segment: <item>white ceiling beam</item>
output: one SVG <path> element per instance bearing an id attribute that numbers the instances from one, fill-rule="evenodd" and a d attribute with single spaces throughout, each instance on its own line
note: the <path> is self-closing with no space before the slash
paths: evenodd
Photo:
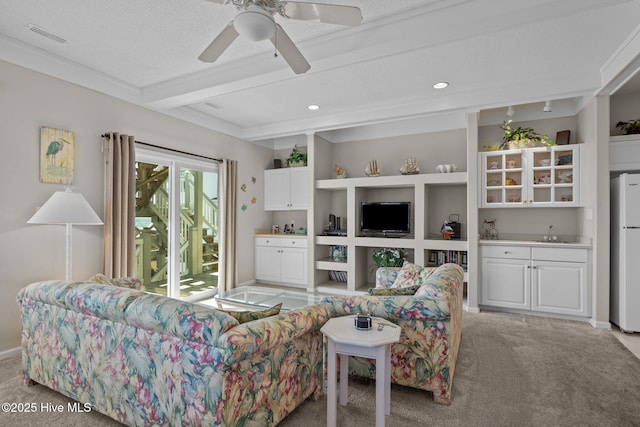
<path id="1" fill-rule="evenodd" d="M 312 65 L 310 72 L 316 74 L 321 72 L 416 50 L 489 34 L 520 26 L 523 22 L 512 17 L 511 12 L 522 14 L 522 6 L 489 0 L 478 2 L 458 0 L 443 7 L 441 3 L 410 11 L 377 21 L 366 23 L 349 31 L 341 31 L 312 40 L 296 43 Z M 162 110 L 202 102 L 215 97 L 295 78 L 304 79 L 305 75 L 295 76 L 282 61 L 265 61 L 270 53 L 265 52 L 264 56 L 248 58 L 219 66 L 143 88 L 143 102 L 148 106 Z M 527 25 L 551 19 L 555 19 L 631 0 L 565 0 L 561 2 L 550 0 L 532 0 L 525 12 Z M 466 7 L 465 14 L 458 14 L 456 7 L 462 4 Z M 553 2 L 553 8 L 544 6 Z M 495 2 L 497 7 L 490 7 Z"/>

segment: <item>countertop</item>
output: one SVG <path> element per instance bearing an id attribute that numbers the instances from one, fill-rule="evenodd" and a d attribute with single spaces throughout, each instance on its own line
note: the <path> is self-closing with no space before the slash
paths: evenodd
<path id="1" fill-rule="evenodd" d="M 309 237 L 305 234 L 290 234 L 280 233 L 276 234 L 272 233 L 263 233 L 257 232 L 253 235 L 256 237 L 280 238 L 305 238 Z"/>
<path id="2" fill-rule="evenodd" d="M 480 239 L 478 244 L 487 246 L 494 245 L 525 246 L 536 247 L 570 248 L 592 249 L 592 239 L 578 236 L 566 236 L 558 235 L 557 237 L 559 241 L 539 241 L 544 239 L 539 235 L 506 235 L 501 237 L 498 239 Z"/>

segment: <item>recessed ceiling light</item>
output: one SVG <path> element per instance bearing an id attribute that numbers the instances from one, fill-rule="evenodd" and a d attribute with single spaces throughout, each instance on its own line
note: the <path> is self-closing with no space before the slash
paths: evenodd
<path id="1" fill-rule="evenodd" d="M 433 85 L 433 87 L 436 89 L 441 89 L 445 88 L 449 86 L 449 83 L 447 82 L 438 82 Z"/>
<path id="2" fill-rule="evenodd" d="M 307 106 L 308 109 L 313 111 L 318 110 L 319 110 L 320 107 L 318 105 L 312 104 Z"/>

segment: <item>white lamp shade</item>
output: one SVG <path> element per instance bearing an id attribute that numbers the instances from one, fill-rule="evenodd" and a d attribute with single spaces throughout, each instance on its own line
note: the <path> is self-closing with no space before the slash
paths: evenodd
<path id="1" fill-rule="evenodd" d="M 249 40 L 254 41 L 259 41 L 272 38 L 275 32 L 275 22 L 273 18 L 268 12 L 257 6 L 249 6 L 246 10 L 238 14 L 233 24 L 237 32 Z"/>
<path id="2" fill-rule="evenodd" d="M 26 222 L 30 224 L 66 224 L 89 225 L 99 225 L 104 224 L 81 193 L 74 193 L 69 190 L 55 192 L 39 210 Z"/>

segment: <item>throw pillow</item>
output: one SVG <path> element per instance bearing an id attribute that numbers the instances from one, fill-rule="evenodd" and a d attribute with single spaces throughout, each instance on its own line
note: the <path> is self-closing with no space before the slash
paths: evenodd
<path id="1" fill-rule="evenodd" d="M 416 291 L 421 287 L 419 286 L 406 286 L 408 287 L 396 288 L 370 288 L 368 291 L 369 295 L 376 296 L 395 296 L 410 295 L 414 295 Z"/>
<path id="2" fill-rule="evenodd" d="M 423 268 L 423 267 L 417 265 L 407 261 L 404 261 L 403 265 L 399 271 L 395 280 L 391 288 L 400 288 L 414 285 L 414 282 Z"/>
<path id="3" fill-rule="evenodd" d="M 255 320 L 257 320 L 276 315 L 280 312 L 282 306 L 282 302 L 267 309 L 259 311 L 232 311 L 222 310 L 236 319 L 239 323 L 243 323 Z"/>

